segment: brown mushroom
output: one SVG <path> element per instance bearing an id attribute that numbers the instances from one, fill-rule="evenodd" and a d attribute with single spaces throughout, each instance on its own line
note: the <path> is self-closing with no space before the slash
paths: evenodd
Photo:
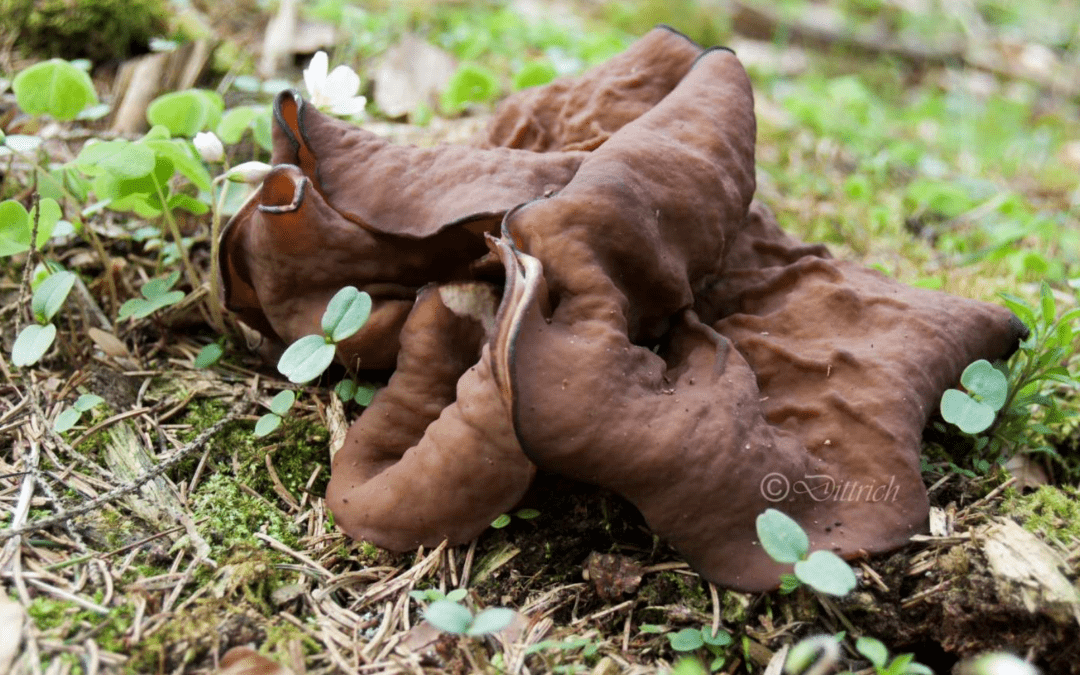
<path id="1" fill-rule="evenodd" d="M 626 50 L 580 76 L 560 78 L 546 86 L 529 88 L 513 94 L 502 102 L 479 142 L 482 147 L 510 147 L 542 152 L 578 150 L 592 150 L 601 145 L 610 135 L 654 106 L 676 86 L 703 50 L 691 40 L 668 26 L 659 26 L 645 35 Z"/>
<path id="2" fill-rule="evenodd" d="M 498 330 L 495 371 L 509 392 L 513 423 L 523 450 L 540 468 L 612 489 L 637 505 L 655 532 L 669 541 L 710 581 L 750 591 L 776 587 L 781 570 L 758 546 L 754 517 L 776 505 L 800 522 L 816 547 L 851 555 L 895 548 L 923 527 L 928 508 L 919 468 L 920 433 L 936 400 L 972 359 L 1000 357 L 1014 347 L 1022 328 L 1004 308 L 906 287 L 873 272 L 817 255 L 783 235 L 762 209 L 748 210 L 753 187 L 753 119 L 749 83 L 734 55 L 710 50 L 663 102 L 615 134 L 583 163 L 571 183 L 556 196 L 520 207 L 506 216 L 500 249 L 508 278 Z M 692 309 L 695 293 L 707 307 L 734 310 L 711 328 Z M 821 498 L 823 482 L 841 489 Z M 748 261 L 726 253 L 757 251 Z M 783 496 L 770 491 L 777 485 L 791 486 Z M 648 346 L 662 337 L 657 354 Z"/>
<path id="3" fill-rule="evenodd" d="M 340 527 L 353 538 L 370 540 L 383 547 L 403 551 L 422 545 L 435 546 L 446 538 L 452 544 L 468 542 L 519 501 L 531 483 L 536 468 L 520 451 L 503 397 L 490 372 L 490 350 L 484 344 L 494 324 L 496 295 L 489 285 L 475 282 L 425 287 L 402 330 L 397 367 L 386 388 L 379 391 L 368 408 L 351 427 L 344 444 L 334 457 L 326 501 Z"/>
<path id="4" fill-rule="evenodd" d="M 485 141 L 544 151 L 588 147 L 589 153 L 466 148 L 402 149 L 310 109 L 291 93 L 278 99 L 274 171 L 226 232 L 221 260 L 229 303 L 247 324 L 286 341 L 315 330 L 331 293 L 349 283 L 369 290 L 377 299 L 373 322 L 343 350 L 347 363 L 398 365 L 390 382 L 354 424 L 334 461 L 327 501 L 345 532 L 393 549 L 468 541 L 522 496 L 538 467 L 621 493 L 710 581 L 748 591 L 775 587 L 784 568 L 768 559 L 757 541 L 754 518 L 771 505 L 799 520 L 815 546 L 849 556 L 897 547 L 925 525 L 928 499 L 918 471 L 920 433 L 942 392 L 971 360 L 1005 356 L 1025 330 L 1004 308 L 907 287 L 788 237 L 753 199 L 755 121 L 749 80 L 733 53 L 717 49 L 702 52 L 687 39 L 662 27 L 650 33 L 619 58 L 584 76 L 518 95 L 501 109 Z M 496 252 L 505 276 L 501 294 L 476 278 L 489 246 Z M 490 237 L 501 219 L 501 239 Z"/>

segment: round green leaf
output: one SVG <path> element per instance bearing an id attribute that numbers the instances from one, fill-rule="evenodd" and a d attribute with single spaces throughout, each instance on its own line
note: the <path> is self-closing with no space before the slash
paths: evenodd
<path id="1" fill-rule="evenodd" d="M 961 377 L 961 382 L 969 391 L 978 395 L 984 404 L 988 406 L 994 411 L 1000 410 L 1006 401 L 1008 390 L 1007 378 L 1003 373 L 995 368 L 987 360 L 981 359 L 972 363 L 966 368 Z"/>
<path id="2" fill-rule="evenodd" d="M 372 299 L 366 292 L 361 292 L 353 286 L 346 286 L 337 292 L 328 304 L 322 319 L 322 328 L 325 334 L 334 342 L 339 342 L 355 334 L 366 322 L 369 318 L 372 306 Z"/>
<path id="3" fill-rule="evenodd" d="M 75 426 L 81 417 L 81 412 L 72 407 L 65 409 L 59 414 L 54 422 L 53 429 L 57 432 L 66 432 Z"/>
<path id="4" fill-rule="evenodd" d="M 713 646 L 726 646 L 732 643 L 733 639 L 730 633 L 722 629 L 718 629 L 717 633 L 714 637 L 711 633 L 711 627 L 703 627 L 701 630 L 702 637 L 705 644 Z"/>
<path id="5" fill-rule="evenodd" d="M 459 602 L 465 598 L 468 593 L 467 589 L 463 588 L 459 588 L 448 592 L 444 597 L 440 592 L 436 591 L 436 593 L 439 593 L 439 597 L 431 598 L 434 600 L 443 599 L 443 597 L 448 600 L 455 602 Z"/>
<path id="6" fill-rule="evenodd" d="M 28 214 L 27 210 L 17 201 L 8 199 L 0 203 L 0 256 L 10 256 L 28 250 L 31 235 Z"/>
<path id="7" fill-rule="evenodd" d="M 257 119 L 261 116 L 269 116 L 266 106 L 241 106 L 228 110 L 222 117 L 216 128 L 216 134 L 224 144 L 235 144 L 239 142 L 247 129 L 253 127 Z"/>
<path id="8" fill-rule="evenodd" d="M 856 650 L 870 661 L 876 668 L 883 668 L 888 658 L 888 651 L 882 642 L 874 638 L 864 636 L 859 638 L 856 643 Z"/>
<path id="9" fill-rule="evenodd" d="M 780 575 L 780 586 L 778 590 L 782 594 L 789 594 L 802 585 L 802 582 L 793 574 L 789 574 L 785 573 Z"/>
<path id="10" fill-rule="evenodd" d="M 820 550 L 812 553 L 806 560 L 800 561 L 795 564 L 795 574 L 799 579 L 819 592 L 835 596 L 841 596 L 845 595 L 855 588 L 857 581 L 853 571 L 847 563 L 833 552 Z"/>
<path id="11" fill-rule="evenodd" d="M 293 383 L 305 383 L 319 377 L 331 363 L 335 354 L 335 348 L 333 344 L 326 343 L 323 337 L 318 335 L 310 335 L 299 339 L 291 345 L 282 355 L 279 360 L 278 367 L 279 372 L 287 377 Z"/>
<path id="12" fill-rule="evenodd" d="M 944 392 L 941 401 L 941 414 L 946 421 L 955 425 L 964 432 L 970 434 L 976 434 L 986 430 L 992 425 L 995 417 L 995 411 L 987 405 L 975 400 L 965 393 L 951 389 Z"/>
<path id="13" fill-rule="evenodd" d="M 157 98 L 148 105 L 146 116 L 151 125 L 161 125 L 167 128 L 172 135 L 190 138 L 200 131 L 217 126 L 225 106 L 221 96 L 211 91 L 196 89 L 183 91 L 167 93 Z"/>
<path id="14" fill-rule="evenodd" d="M 194 366 L 197 368 L 207 368 L 218 362 L 224 353 L 224 348 L 219 342 L 214 342 L 206 345 L 202 348 L 194 360 Z"/>
<path id="15" fill-rule="evenodd" d="M 366 407 L 372 403 L 376 390 L 374 385 L 367 384 L 363 385 L 358 385 L 357 390 L 353 398 L 354 402 L 361 406 Z"/>
<path id="16" fill-rule="evenodd" d="M 455 602 L 447 600 L 438 600 L 431 603 L 424 612 L 424 618 L 432 625 L 442 631 L 462 635 L 467 633 L 472 623 L 472 614 L 467 608 Z"/>
<path id="17" fill-rule="evenodd" d="M 179 279 L 180 273 L 178 269 L 166 277 L 158 277 L 151 279 L 144 284 L 141 289 L 142 295 L 148 300 L 154 300 L 166 294 Z"/>
<path id="18" fill-rule="evenodd" d="M 351 401 L 356 394 L 357 388 L 355 381 L 348 379 L 343 379 L 335 386 L 335 392 L 340 399 L 346 402 Z"/>
<path id="19" fill-rule="evenodd" d="M 93 394 L 82 394 L 73 405 L 74 409 L 80 412 L 86 412 L 100 404 L 104 403 L 104 399 L 100 396 Z"/>
<path id="20" fill-rule="evenodd" d="M 776 562 L 787 564 L 792 564 L 805 558 L 809 548 L 809 539 L 799 524 L 787 515 L 775 509 L 768 509 L 756 518 L 756 526 L 758 537 L 766 553 Z"/>
<path id="21" fill-rule="evenodd" d="M 443 109 L 449 113 L 456 113 L 461 111 L 470 103 L 477 102 L 482 103 L 490 101 L 497 97 L 499 93 L 499 85 L 498 78 L 488 69 L 473 63 L 463 63 L 451 77 L 442 95 L 441 101 Z"/>
<path id="22" fill-rule="evenodd" d="M 467 631 L 467 635 L 476 636 L 485 635 L 495 633 L 507 627 L 513 619 L 515 614 L 514 610 L 504 607 L 490 607 L 480 612 L 473 620 Z"/>
<path id="23" fill-rule="evenodd" d="M 700 629 L 690 628 L 686 628 L 672 634 L 668 634 L 668 638 L 672 648 L 678 651 L 683 652 L 692 651 L 703 647 L 705 643 Z"/>
<path id="24" fill-rule="evenodd" d="M 527 520 L 529 519 L 533 519 L 539 516 L 540 512 L 538 510 L 529 508 L 522 508 L 513 514 L 519 518 Z"/>
<path id="25" fill-rule="evenodd" d="M 143 143 L 134 143 L 121 139 L 112 141 L 89 143 L 83 147 L 75 161 L 80 170 L 89 175 L 96 176 L 105 173 L 121 179 L 137 179 L 149 175 L 156 167 L 156 156 L 154 150 Z M 98 198 L 105 197 L 99 193 Z"/>
<path id="26" fill-rule="evenodd" d="M 511 516 L 505 513 L 500 515 L 491 523 L 491 527 L 495 529 L 501 529 L 506 527 L 510 524 L 511 520 Z"/>
<path id="27" fill-rule="evenodd" d="M 271 433 L 281 425 L 282 419 L 280 416 L 273 413 L 267 413 L 259 418 L 254 431 L 254 435 L 261 438 Z"/>
<path id="28" fill-rule="evenodd" d="M 48 114 L 59 120 L 72 120 L 86 107 L 98 102 L 91 78 L 86 72 L 61 59 L 53 59 L 26 68 L 15 77 L 12 83 L 18 105 L 27 113 L 33 115 Z"/>
<path id="29" fill-rule="evenodd" d="M 33 294 L 32 301 L 32 310 L 35 317 L 40 323 L 46 323 L 54 317 L 64 303 L 76 280 L 76 275 L 68 271 L 61 271 L 53 274 L 46 278 L 38 287 Z"/>
<path id="30" fill-rule="evenodd" d="M 283 390 L 276 395 L 272 400 L 270 406 L 271 411 L 281 416 L 285 415 L 295 402 L 296 396 L 294 390 Z"/>
<path id="31" fill-rule="evenodd" d="M 518 90 L 546 84 L 555 79 L 557 72 L 555 68 L 547 61 L 532 61 L 524 65 L 513 77 L 513 89 Z"/>
<path id="32" fill-rule="evenodd" d="M 39 361 L 49 349 L 56 337 L 56 326 L 50 323 L 45 325 L 35 324 L 28 325 L 21 331 L 12 348 L 12 362 L 19 367 L 31 365 Z"/>

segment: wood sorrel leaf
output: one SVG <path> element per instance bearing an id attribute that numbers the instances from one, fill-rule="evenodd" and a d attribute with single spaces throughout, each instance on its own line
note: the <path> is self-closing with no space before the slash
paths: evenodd
<path id="1" fill-rule="evenodd" d="M 787 515 L 775 509 L 768 509 L 756 518 L 756 527 L 758 536 L 764 549 L 776 562 L 790 564 L 797 562 L 805 558 L 809 548 L 809 539 L 799 524 Z"/>

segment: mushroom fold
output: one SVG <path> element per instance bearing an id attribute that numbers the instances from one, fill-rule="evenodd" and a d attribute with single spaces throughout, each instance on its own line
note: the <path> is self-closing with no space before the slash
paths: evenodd
<path id="1" fill-rule="evenodd" d="M 787 568 L 771 561 L 758 542 L 754 519 L 767 508 L 778 508 L 802 524 L 813 546 L 849 557 L 895 549 L 926 528 L 929 504 L 919 469 L 921 434 L 941 395 L 973 360 L 1005 358 L 1028 331 L 1009 311 L 994 305 L 906 286 L 879 273 L 833 258 L 823 246 L 803 244 L 781 231 L 769 209 L 754 201 L 756 124 L 750 81 L 735 54 L 722 48 L 704 50 L 673 30 L 659 26 L 620 55 L 577 78 L 564 78 L 507 98 L 475 146 L 400 147 L 319 113 L 288 91 L 275 101 L 274 170 L 225 231 L 220 261 L 228 307 L 271 340 L 285 343 L 318 330 L 320 316 L 333 292 L 351 283 L 375 298 L 371 322 L 338 348 L 338 359 L 350 369 L 397 368 L 353 426 L 333 459 L 327 502 L 345 533 L 396 550 L 470 541 L 525 494 L 538 468 L 612 490 L 638 507 L 648 524 L 709 581 L 741 590 L 773 589 Z"/>

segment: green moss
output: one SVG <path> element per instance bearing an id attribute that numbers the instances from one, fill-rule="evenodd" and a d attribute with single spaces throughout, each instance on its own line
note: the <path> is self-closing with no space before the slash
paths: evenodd
<path id="1" fill-rule="evenodd" d="M 1030 494 L 1022 495 L 1010 489 L 1006 494 L 1005 509 L 1006 513 L 1018 518 L 1027 530 L 1040 533 L 1063 542 L 1070 542 L 1075 537 L 1080 537 L 1080 489 L 1072 486 L 1043 486 Z"/>
<path id="2" fill-rule="evenodd" d="M 164 34 L 168 25 L 168 3 L 164 0 L 0 0 L 0 26 L 18 36 L 16 45 L 27 54 L 40 57 L 87 58 L 96 63 L 116 59 L 124 59 L 133 54 L 147 51 L 150 38 Z"/>
<path id="3" fill-rule="evenodd" d="M 106 616 L 87 610 L 76 604 L 68 601 L 57 600 L 51 597 L 42 596 L 34 600 L 27 608 L 27 613 L 33 620 L 38 630 L 52 637 L 63 640 L 89 629 L 93 631 L 98 645 L 105 650 L 120 653 L 126 650 L 124 636 L 129 630 L 134 612 L 134 608 L 128 604 L 113 608 Z M 100 596 L 96 596 L 94 600 L 101 601 Z"/>
<path id="4" fill-rule="evenodd" d="M 237 546 L 254 541 L 254 534 L 261 531 L 289 546 L 297 545 L 298 532 L 283 512 L 265 499 L 248 493 L 241 489 L 235 477 L 220 472 L 201 481 L 192 497 L 192 505 L 197 519 L 208 519 L 200 528 L 211 544 L 216 555 L 227 555 Z"/>

